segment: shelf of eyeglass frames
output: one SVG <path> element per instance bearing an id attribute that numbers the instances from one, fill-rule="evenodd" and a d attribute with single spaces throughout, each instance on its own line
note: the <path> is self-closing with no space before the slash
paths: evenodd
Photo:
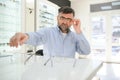
<path id="1" fill-rule="evenodd" d="M 15 15 L 10 15 L 10 14 L 6 12 L 7 13 L 0 13 L 0 17 L 2 18 L 4 17 L 11 18 L 17 18 L 17 20 L 19 16 Z"/>
<path id="2" fill-rule="evenodd" d="M 9 41 L 9 39 L 5 40 L 7 39 L 0 39 L 0 42 L 4 43 L 8 43 Z"/>
<path id="3" fill-rule="evenodd" d="M 39 25 L 39 28 L 48 27 L 54 26 L 52 25 L 54 24 L 49 24 L 43 23 Z"/>
<path id="4" fill-rule="evenodd" d="M 50 18 L 46 16 L 42 15 L 41 17 L 41 14 L 39 20 L 45 22 L 46 22 L 46 21 L 50 23 L 54 21 L 54 18 Z"/>
<path id="5" fill-rule="evenodd" d="M 52 14 L 46 14 L 42 12 L 40 13 L 39 14 L 40 17 L 45 17 L 51 19 L 53 19 L 54 15 Z M 48 13 L 49 13 L 49 12 L 48 11 Z"/>
<path id="6" fill-rule="evenodd" d="M 6 32 L 4 31 L 0 31 L 0 39 L 3 39 L 1 38 L 5 39 L 9 38 L 14 34 L 15 34 L 16 31 L 10 31 Z M 3 36 L 3 34 L 4 34 L 4 35 Z"/>
<path id="7" fill-rule="evenodd" d="M 47 20 L 42 21 L 44 20 L 39 20 L 39 23 L 42 24 L 53 25 L 54 24 L 52 20 L 52 22 Z"/>
<path id="8" fill-rule="evenodd" d="M 16 17 L 8 16 L 4 16 L 0 15 L 1 20 L 0 18 L 0 20 L 1 22 L 5 20 L 5 23 L 7 21 L 12 22 L 10 21 L 15 20 L 15 22 L 20 21 L 19 18 L 20 20 L 20 16 Z"/>
<path id="9" fill-rule="evenodd" d="M 41 24 L 38 28 L 39 31 L 39 28 L 49 27 L 47 25 L 43 24 Z"/>
<path id="10" fill-rule="evenodd" d="M 44 28 L 45 26 L 44 25 L 40 25 L 38 29 L 36 30 L 39 30 L 39 28 Z"/>
<path id="11" fill-rule="evenodd" d="M 44 16 L 52 19 L 54 16 L 55 15 L 45 14 L 41 13 L 38 15 L 42 17 L 43 16 Z"/>
<path id="12" fill-rule="evenodd" d="M 5 45 L 9 45 L 11 43 L 0 43 L 0 45 L 4 46 Z"/>
<path id="13" fill-rule="evenodd" d="M 4 48 L 8 49 L 9 48 L 5 46 L 9 44 L 4 44 L 8 42 L 9 42 L 10 36 L 11 33 L 11 36 L 13 32 L 13 34 L 17 31 L 15 30 L 10 30 L 12 29 L 16 29 L 13 27 L 17 26 L 21 26 L 19 25 L 21 24 L 19 19 L 18 18 L 22 15 L 18 15 L 22 13 L 19 13 L 20 9 L 20 7 L 19 3 L 15 4 L 12 2 L 6 2 L 11 0 L 0 0 L 0 29 L 1 27 L 0 32 L 1 36 L 0 37 L 1 38 L 0 41 L 0 42 L 4 42 L 1 44 L 3 46 L 0 46 L 0 48 Z M 10 32 L 10 35 L 9 33 L 5 33 L 7 32 Z M 9 28 L 7 27 L 11 27 L 11 29 Z M 15 20 L 12 20 L 13 19 Z"/>
<path id="14" fill-rule="evenodd" d="M 12 7 L 6 7 L 6 4 L 0 3 L 1 6 L 0 7 L 2 6 L 3 7 L 4 7 L 3 10 L 0 11 L 0 17 L 2 19 L 3 22 L 4 18 L 6 18 L 9 19 L 10 17 L 11 19 L 16 18 L 16 20 L 18 20 L 17 18 L 19 17 L 14 14 L 17 13 L 18 16 L 18 8 L 16 8 L 16 6 L 13 8 Z M 5 19 L 5 21 L 8 21 Z M 9 22 L 7 22 L 8 24 Z M 9 20 L 12 21 L 12 20 Z M 7 9 L 7 10 L 6 9 Z M 16 10 L 17 10 L 17 11 Z M 6 22 L 5 22 L 6 23 Z"/>
<path id="15" fill-rule="evenodd" d="M 13 16 L 15 17 L 11 16 L 7 16 L 9 15 L 4 16 L 0 15 L 0 19 L 1 17 L 0 21 L 5 21 L 3 20 L 7 21 L 11 21 L 10 22 L 13 20 L 15 20 L 16 23 L 16 20 L 19 21 L 20 16 L 15 16 L 17 17 Z"/>
<path id="16" fill-rule="evenodd" d="M 12 26 L 6 27 L 3 26 L 2 28 L 0 25 L 0 33 L 5 32 L 17 32 L 15 31 L 19 28 L 16 28 L 17 24 L 16 26 Z"/>
<path id="17" fill-rule="evenodd" d="M 39 10 L 39 13 L 43 15 L 49 14 L 48 15 L 54 16 L 53 12 L 52 14 L 50 10 L 50 12 L 46 11 Z"/>
<path id="18" fill-rule="evenodd" d="M 0 42 L 5 43 L 7 42 L 5 41 L 9 41 L 9 40 L 12 36 L 11 37 L 5 36 L 1 36 L 0 38 Z"/>
<path id="19" fill-rule="evenodd" d="M 20 16 L 14 15 L 9 15 L 1 13 L 0 12 L 0 16 L 1 20 L 0 18 L 0 23 L 10 23 L 11 25 L 11 21 L 13 25 L 14 21 L 16 24 L 16 22 L 20 22 L 21 21 L 17 18 L 20 18 Z"/>
<path id="20" fill-rule="evenodd" d="M 40 18 L 50 20 L 54 20 L 54 16 L 50 17 L 52 16 L 43 15 L 39 15 Z"/>
<path id="21" fill-rule="evenodd" d="M 46 20 L 43 21 L 43 20 L 38 21 L 42 24 L 54 25 L 54 23 L 50 21 Z"/>
<path id="22" fill-rule="evenodd" d="M 51 15 L 54 13 L 51 13 L 51 9 L 52 10 L 49 5 L 45 4 L 47 5 L 44 5 L 40 4 L 39 11 L 40 12 L 44 12 L 48 14 L 52 14 Z"/>
<path id="23" fill-rule="evenodd" d="M 7 26 L 1 26 L 0 24 L 0 36 L 2 34 L 6 34 L 12 32 L 10 33 L 15 32 L 17 31 L 15 30 L 18 30 L 20 25 L 13 25 L 15 26 L 12 25 L 8 27 L 9 26 L 5 27 Z M 17 27 L 16 28 L 16 26 L 17 26 Z"/>
<path id="24" fill-rule="evenodd" d="M 52 24 L 43 23 L 39 25 L 39 28 L 48 27 L 52 27 L 54 25 Z"/>
<path id="25" fill-rule="evenodd" d="M 39 30 L 41 28 L 48 27 L 52 27 L 49 25 L 41 25 L 36 29 Z"/>
<path id="26" fill-rule="evenodd" d="M 54 20 L 53 19 L 45 18 L 39 18 L 39 22 L 42 23 L 54 24 Z"/>
<path id="27" fill-rule="evenodd" d="M 15 11 L 14 9 L 14 11 L 9 9 L 10 10 L 0 10 L 0 15 L 3 17 L 14 17 L 12 18 L 17 17 L 18 17 L 19 14 L 19 17 L 21 13 L 19 11 Z"/>
<path id="28" fill-rule="evenodd" d="M 12 7 L 0 6 L 0 9 L 4 9 L 2 10 L 6 11 L 4 10 L 8 11 L 6 10 L 11 11 L 9 10 L 14 11 L 18 11 L 20 9 L 16 7 L 18 6 L 14 7 Z"/>
<path id="29" fill-rule="evenodd" d="M 8 43 L 8 42 L 7 40 L 5 44 L 1 43 L 3 44 L 0 43 L 0 48 L 6 48 L 6 47 L 11 45 Z"/>
<path id="30" fill-rule="evenodd" d="M 6 24 L 10 26 L 12 29 L 12 25 L 13 27 L 18 26 L 21 24 L 18 22 L 8 22 L 10 21 L 6 22 L 8 21 L 4 22 L 6 21 L 0 21 L 0 26 L 4 26 L 4 28 Z M 6 25 L 6 27 L 7 27 L 7 26 Z"/>
<path id="31" fill-rule="evenodd" d="M 13 10 L 17 10 L 19 8 L 20 4 L 20 2 L 19 1 L 15 1 L 15 0 L 13 2 L 9 0 L 3 0 L 5 1 L 0 1 L 0 7 L 4 9 L 7 8 Z M 8 3 L 8 1 L 9 1 L 9 2 Z M 11 5 L 11 3 L 12 3 L 12 4 Z"/>
<path id="32" fill-rule="evenodd" d="M 1 9 L 0 7 L 0 13 L 3 14 L 14 16 L 15 15 L 21 14 L 19 12 L 21 11 L 17 9 L 16 10 L 6 9 Z M 16 14 L 16 13 L 17 13 L 18 14 Z"/>

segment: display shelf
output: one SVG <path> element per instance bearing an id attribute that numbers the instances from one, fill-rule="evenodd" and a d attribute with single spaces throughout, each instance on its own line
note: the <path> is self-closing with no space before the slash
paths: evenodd
<path id="1" fill-rule="evenodd" d="M 10 49 L 9 45 L 3 45 L 1 44 L 8 43 L 9 43 L 10 38 L 16 33 L 16 32 L 21 31 L 21 0 L 0 0 L 0 47 L 1 49 L 0 50 L 6 50 Z"/>
<path id="2" fill-rule="evenodd" d="M 48 3 L 40 2 L 37 9 L 38 11 L 37 16 L 38 14 L 37 19 L 38 20 L 37 23 L 38 21 L 37 25 L 38 23 L 37 30 L 44 27 L 53 27 L 56 23 L 56 14 L 57 16 L 56 12 L 57 14 L 57 9 L 51 5 L 46 4 Z"/>

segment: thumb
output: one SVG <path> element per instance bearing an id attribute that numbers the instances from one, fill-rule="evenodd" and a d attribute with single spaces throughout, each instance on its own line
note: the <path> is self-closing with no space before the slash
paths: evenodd
<path id="1" fill-rule="evenodd" d="M 19 44 L 21 45 L 25 43 L 26 40 L 27 42 L 28 37 L 25 33 L 24 37 L 22 37 Z"/>

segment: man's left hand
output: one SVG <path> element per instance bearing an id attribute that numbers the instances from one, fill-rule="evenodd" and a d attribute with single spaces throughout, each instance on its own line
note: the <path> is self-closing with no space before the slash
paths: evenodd
<path id="1" fill-rule="evenodd" d="M 79 34 L 82 32 L 81 29 L 81 23 L 79 19 L 74 19 L 73 22 L 73 26 L 76 33 Z"/>

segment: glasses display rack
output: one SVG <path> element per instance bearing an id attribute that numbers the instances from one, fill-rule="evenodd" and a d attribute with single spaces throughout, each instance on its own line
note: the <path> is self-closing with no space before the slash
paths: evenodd
<path id="1" fill-rule="evenodd" d="M 16 32 L 21 31 L 21 0 L 0 0 L 0 50 L 7 50 L 11 48 L 8 46 L 8 44 L 10 39 Z M 6 45 L 3 45 L 4 44 Z"/>
<path id="2" fill-rule="evenodd" d="M 39 28 L 48 27 L 52 27 L 56 24 L 56 20 L 57 18 L 56 17 L 57 13 L 57 9 L 53 6 L 47 3 L 43 2 L 39 2 L 38 5 L 37 10 L 36 8 L 37 12 L 37 22 L 38 26 L 37 27 L 37 31 Z"/>

